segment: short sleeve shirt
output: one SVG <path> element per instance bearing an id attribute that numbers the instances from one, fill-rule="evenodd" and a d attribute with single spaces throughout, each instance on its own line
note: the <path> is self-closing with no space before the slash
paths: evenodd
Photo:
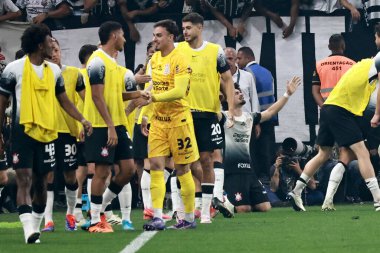
<path id="1" fill-rule="evenodd" d="M 22 9 L 26 9 L 27 15 L 27 20 L 32 23 L 33 18 L 37 16 L 42 13 L 45 13 L 52 10 L 56 9 L 60 4 L 65 3 L 71 5 L 68 1 L 64 0 L 17 0 L 17 1 L 16 5 L 20 7 Z"/>
<path id="2" fill-rule="evenodd" d="M 19 11 L 19 8 L 10 0 L 0 0 L 0 15 L 2 15 L 8 12 L 15 12 Z"/>

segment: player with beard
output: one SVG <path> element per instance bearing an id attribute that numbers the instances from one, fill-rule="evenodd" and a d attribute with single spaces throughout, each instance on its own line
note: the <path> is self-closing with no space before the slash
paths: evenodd
<path id="1" fill-rule="evenodd" d="M 243 111 L 243 107 L 246 102 L 239 86 L 235 83 L 234 106 L 235 124 L 230 128 L 224 127 L 225 135 L 225 145 L 223 157 L 225 172 L 225 179 L 224 188 L 227 194 L 224 203 L 214 197 L 213 204 L 224 216 L 228 218 L 232 217 L 234 212 L 246 212 L 257 211 L 264 212 L 270 210 L 271 207 L 265 190 L 251 166 L 249 147 L 252 129 L 256 125 L 270 119 L 281 110 L 288 101 L 290 96 L 294 93 L 301 82 L 300 77 L 293 77 L 287 84 L 287 91 L 280 99 L 267 109 L 262 112 L 255 112 L 251 113 Z M 224 111 L 221 115 L 224 123 L 227 115 Z"/>
<path id="2" fill-rule="evenodd" d="M 194 128 L 200 154 L 200 159 L 192 164 L 192 171 L 196 178 L 201 181 L 202 195 L 202 200 L 201 223 L 211 223 L 210 212 L 210 208 L 213 195 L 215 182 L 222 182 L 222 180 L 215 179 L 215 177 L 222 177 L 223 170 L 219 169 L 216 175 L 214 171 L 214 161 L 212 155 L 214 150 L 221 149 L 224 141 L 218 120 L 217 115 L 220 111 L 219 93 L 221 88 L 228 102 L 227 124 L 229 127 L 233 125 L 233 115 L 234 110 L 233 97 L 234 90 L 232 76 L 223 50 L 219 45 L 202 40 L 203 17 L 197 13 L 191 13 L 182 18 L 182 27 L 185 41 L 178 43 L 177 48 L 187 55 L 192 70 L 191 79 L 191 87 L 189 95 L 189 102 L 194 122 Z"/>

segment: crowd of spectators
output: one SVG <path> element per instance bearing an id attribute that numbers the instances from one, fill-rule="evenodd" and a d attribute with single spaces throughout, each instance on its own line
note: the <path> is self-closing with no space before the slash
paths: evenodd
<path id="1" fill-rule="evenodd" d="M 283 37 L 287 38 L 293 33 L 300 10 L 311 10 L 323 12 L 328 14 L 340 9 L 347 9 L 351 13 L 352 23 L 356 24 L 360 19 L 368 23 L 377 21 L 378 12 L 375 1 L 347 0 L 228 0 L 107 0 L 0 0 L 0 22 L 7 20 L 27 21 L 33 23 L 46 23 L 60 29 L 65 27 L 61 22 L 68 17 L 80 17 L 78 24 L 86 25 L 91 20 L 112 16 L 116 19 L 124 21 L 129 32 L 130 39 L 135 42 L 140 41 L 140 35 L 134 23 L 159 14 L 163 15 L 167 13 L 172 14 L 187 13 L 195 11 L 211 18 L 219 20 L 226 28 L 229 36 L 239 41 L 247 34 L 245 28 L 248 17 L 253 13 L 267 17 L 283 30 Z M 289 25 L 284 22 L 281 16 L 290 16 Z M 237 26 L 232 23 L 233 17 L 238 19 Z"/>

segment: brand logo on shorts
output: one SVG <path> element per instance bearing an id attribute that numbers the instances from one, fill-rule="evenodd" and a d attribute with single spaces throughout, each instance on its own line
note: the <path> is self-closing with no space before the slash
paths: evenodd
<path id="1" fill-rule="evenodd" d="M 103 147 L 101 152 L 101 156 L 106 157 L 110 156 L 109 155 L 108 148 L 107 147 Z"/>
<path id="2" fill-rule="evenodd" d="M 185 156 L 185 159 L 187 159 L 191 157 L 191 155 L 187 156 Z"/>
<path id="3" fill-rule="evenodd" d="M 19 161 L 19 154 L 15 153 L 13 155 L 13 164 L 17 164 Z"/>
<path id="4" fill-rule="evenodd" d="M 240 201 L 242 200 L 242 194 L 238 192 L 235 194 L 235 201 L 239 202 Z"/>

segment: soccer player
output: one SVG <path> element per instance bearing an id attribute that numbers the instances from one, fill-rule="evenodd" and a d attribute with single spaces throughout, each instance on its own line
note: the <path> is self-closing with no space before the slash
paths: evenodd
<path id="1" fill-rule="evenodd" d="M 224 164 L 226 176 L 225 177 L 225 190 L 227 194 L 224 204 L 216 198 L 213 199 L 213 205 L 227 218 L 233 217 L 234 211 L 239 212 L 245 212 L 258 211 L 262 212 L 269 211 L 271 207 L 265 189 L 257 177 L 255 171 L 251 168 L 249 146 L 253 126 L 270 119 L 279 112 L 288 101 L 290 96 L 295 92 L 301 81 L 299 77 L 293 77 L 287 84 L 287 90 L 283 97 L 267 109 L 260 113 L 249 113 L 242 110 L 246 102 L 243 94 L 240 89 L 239 85 L 235 84 L 235 94 L 234 99 L 235 109 L 235 123 L 233 127 L 224 129 L 225 133 Z M 225 115 L 223 111 L 223 119 Z"/>
<path id="2" fill-rule="evenodd" d="M 125 92 L 125 85 L 124 80 L 120 75 L 119 66 L 113 57 L 119 51 L 123 51 L 125 40 L 121 24 L 109 20 L 101 25 L 98 32 L 101 44 L 101 48 L 94 52 L 88 61 L 87 68 L 90 87 L 86 87 L 86 95 L 84 107 L 84 114 L 93 121 L 94 127 L 94 134 L 85 138 L 85 156 L 88 163 L 95 163 L 95 172 L 91 186 L 91 225 L 88 232 L 113 232 L 112 227 L 105 221 L 105 217 L 101 222 L 100 212 L 102 207 L 102 203 L 108 203 L 119 194 L 123 187 L 128 183 L 135 172 L 135 168 L 132 157 L 133 157 L 132 143 L 128 136 L 125 126 L 126 118 L 123 100 L 133 99 L 144 96 L 149 100 L 149 94 L 139 91 L 129 93 Z M 105 191 L 106 180 L 110 173 L 112 164 L 119 164 L 120 172 L 114 178 Z"/>
<path id="3" fill-rule="evenodd" d="M 344 147 L 340 149 L 340 154 L 339 161 L 334 167 L 331 172 L 324 202 L 322 205 L 322 211 L 334 211 L 335 209 L 333 202 L 334 196 L 336 192 L 343 177 L 345 171 L 352 158 L 349 154 L 350 154 L 349 150 L 343 150 L 341 149 L 348 149 Z M 375 105 L 376 107 L 376 92 L 372 93 L 370 101 L 367 107 L 363 113 L 364 117 L 364 121 L 366 121 L 373 116 Z M 338 53 L 343 53 L 344 49 L 344 39 L 339 35 L 334 35 L 330 38 L 329 49 L 331 43 L 334 47 L 334 44 L 330 42 L 333 41 L 333 42 L 337 40 L 340 41 L 341 49 Z M 380 25 L 375 25 L 375 43 L 378 49 L 380 48 Z M 371 135 L 378 135 L 373 128 L 367 134 L 367 140 L 372 139 Z M 338 66 L 334 66 L 337 71 Z M 330 66 L 331 70 L 335 68 Z M 343 69 L 346 66 L 342 66 Z"/>
<path id="4" fill-rule="evenodd" d="M 124 231 L 134 230 L 134 228 L 130 218 L 132 198 L 132 191 L 130 183 L 127 183 L 117 195 L 119 201 L 122 218 L 112 212 L 111 201 L 113 198 L 108 202 L 102 202 L 101 213 L 105 213 L 106 221 L 112 225 L 117 225 L 121 224 Z M 136 81 L 132 71 L 124 67 L 119 65 L 118 67 L 119 77 L 122 78 L 122 84 L 123 82 L 125 87 L 124 91 L 127 92 L 136 91 Z M 125 110 L 126 117 L 126 121 L 124 124 L 129 139 L 133 138 L 129 133 L 133 128 L 129 121 L 130 120 L 129 115 Z M 113 173 L 115 176 L 110 180 L 114 180 L 120 172 L 120 168 L 117 163 L 113 165 Z M 133 101 L 131 100 L 129 101 L 125 101 L 124 104 L 125 108 L 127 108 L 129 103 Z M 114 54 L 114 59 L 116 60 L 118 54 Z M 108 188 L 104 196 L 108 193 Z"/>
<path id="5" fill-rule="evenodd" d="M 58 138 L 54 142 L 55 145 L 56 171 L 63 171 L 65 183 L 65 191 L 67 204 L 66 223 L 65 230 L 72 231 L 76 230 L 76 221 L 74 215 L 74 211 L 78 187 L 78 183 L 76 179 L 77 159 L 77 139 L 81 130 L 75 120 L 68 115 L 57 105 Z M 82 75 L 77 68 L 70 66 L 62 65 L 61 60 L 61 49 L 58 41 L 54 39 L 51 58 L 51 62 L 57 64 L 61 69 L 67 95 L 70 100 L 73 104 L 77 104 L 76 99 L 77 91 L 83 99 L 85 94 L 85 88 Z M 45 210 L 45 226 L 42 232 L 50 232 L 54 231 L 53 213 L 54 191 L 54 187 L 53 183 L 54 179 L 54 172 L 52 171 L 48 174 L 47 197 L 47 204 Z"/>
<path id="6" fill-rule="evenodd" d="M 203 17 L 197 13 L 191 13 L 182 18 L 182 27 L 185 41 L 178 44 L 177 48 L 184 53 L 188 57 L 192 71 L 191 78 L 191 87 L 189 95 L 189 101 L 194 121 L 194 126 L 197 142 L 199 146 L 200 160 L 196 162 L 192 165 L 192 170 L 198 171 L 200 166 L 203 172 L 203 176 L 201 181 L 202 195 L 202 200 L 201 223 L 211 223 L 210 214 L 210 208 L 213 195 L 215 181 L 222 182 L 222 180 L 215 180 L 215 176 L 223 176 L 220 174 L 215 175 L 214 168 L 214 161 L 212 158 L 213 151 L 223 147 L 223 138 L 217 116 L 220 111 L 220 103 L 219 99 L 220 85 L 226 97 L 228 103 L 227 124 L 229 126 L 233 124 L 233 114 L 234 110 L 233 99 L 234 90 L 232 76 L 223 50 L 219 45 L 204 41 L 202 37 L 203 23 Z M 219 83 L 222 78 L 222 85 Z M 217 170 L 222 172 L 224 170 Z"/>
<path id="7" fill-rule="evenodd" d="M 149 148 L 148 153 L 150 163 L 151 185 L 150 187 L 154 213 L 154 218 L 143 226 L 144 230 L 161 230 L 165 229 L 165 224 L 162 218 L 163 201 L 165 194 L 165 185 L 164 176 L 165 158 L 172 154 L 174 161 L 177 176 L 181 185 L 181 194 L 184 204 L 185 214 L 185 218 L 171 228 L 182 229 L 195 228 L 196 224 L 194 220 L 194 198 L 195 190 L 194 181 L 189 166 L 193 162 L 199 158 L 197 143 L 195 138 L 192 117 L 186 96 L 191 88 L 189 83 L 191 68 L 186 56 L 177 48 L 175 48 L 174 43 L 175 38 L 178 34 L 178 28 L 174 21 L 170 20 L 163 20 L 158 22 L 154 25 L 153 38 L 157 52 L 152 55 L 151 62 L 153 89 L 152 91 L 153 113 L 151 120 L 151 126 L 149 130 L 148 143 Z"/>
<path id="8" fill-rule="evenodd" d="M 327 99 L 324 103 L 320 113 L 320 126 L 317 139 L 317 143 L 320 147 L 317 155 L 308 162 L 305 167 L 293 190 L 288 196 L 292 202 L 294 211 L 305 211 L 301 197 L 301 193 L 310 179 L 321 166 L 329 159 L 335 141 L 339 147 L 346 147 L 345 151 L 345 155 L 349 157 L 348 161 L 358 159 L 360 172 L 373 196 L 375 210 L 380 212 L 380 192 L 378 183 L 374 173 L 374 169 L 369 157 L 369 153 L 364 143 L 364 131 L 361 122 L 363 113 L 368 104 L 371 95 L 374 91 L 379 78 L 380 66 L 380 52 L 372 59 L 365 59 L 356 64 L 344 74 Z M 371 121 L 371 125 L 375 127 L 379 125 L 380 113 L 380 97 L 378 94 L 375 114 Z M 333 206 L 326 206 L 322 207 L 333 209 Z"/>
<path id="9" fill-rule="evenodd" d="M 54 141 L 58 136 L 57 129 L 56 106 L 55 108 L 56 98 L 68 114 L 83 124 L 89 135 L 92 131 L 92 126 L 78 111 L 68 98 L 66 94 L 61 71 L 57 65 L 45 61 L 46 57 L 51 59 L 53 42 L 49 28 L 44 25 L 31 25 L 24 32 L 21 38 L 21 47 L 27 56 L 8 64 L 2 75 L 0 82 L 0 127 L 3 127 L 4 112 L 10 95 L 12 95 L 14 110 L 12 122 L 12 141 L 13 167 L 16 171 L 16 178 L 18 187 L 17 202 L 20 219 L 23 226 L 26 244 L 39 242 L 40 228 L 46 203 L 46 197 L 47 173 L 53 170 L 56 164 L 55 155 L 55 145 Z M 33 184 L 34 195 L 32 200 L 30 193 Z M 1 141 L 0 145 L 2 150 L 3 143 Z"/>
<path id="10" fill-rule="evenodd" d="M 78 184 L 77 198 L 75 207 L 74 211 L 74 215 L 76 219 L 77 226 L 82 227 L 86 222 L 82 212 L 82 192 L 84 180 L 87 178 L 87 196 L 89 199 L 91 192 L 91 183 L 94 172 L 94 164 L 87 164 L 84 155 L 84 139 L 79 138 L 77 145 L 77 158 L 78 168 L 76 171 L 76 176 Z M 86 87 L 90 86 L 89 85 L 89 80 L 86 68 L 88 60 L 92 53 L 98 49 L 96 45 L 87 44 L 83 45 L 79 51 L 78 56 L 82 68 L 79 69 Z M 82 100 L 78 98 L 77 103 L 77 107 L 79 111 L 83 111 L 84 104 Z"/>
<path id="11" fill-rule="evenodd" d="M 150 220 L 155 216 L 152 208 L 152 204 L 150 190 L 150 184 L 151 180 L 150 175 L 150 166 L 148 158 L 148 136 L 153 104 L 149 104 L 149 105 L 142 107 L 139 113 L 137 121 L 134 128 L 133 142 L 134 158 L 140 180 L 141 194 L 144 208 L 143 217 L 146 220 Z M 150 60 L 155 51 L 155 46 L 153 42 L 149 42 L 147 46 L 146 59 L 146 63 L 139 72 L 145 74 L 145 76 L 151 76 Z M 165 177 L 165 183 L 169 178 L 173 169 L 173 167 L 171 158 L 167 158 L 166 161 L 164 173 Z M 145 84 L 144 89 L 149 90 L 151 85 L 151 77 Z M 163 220 L 171 219 L 171 217 L 163 213 Z"/>

